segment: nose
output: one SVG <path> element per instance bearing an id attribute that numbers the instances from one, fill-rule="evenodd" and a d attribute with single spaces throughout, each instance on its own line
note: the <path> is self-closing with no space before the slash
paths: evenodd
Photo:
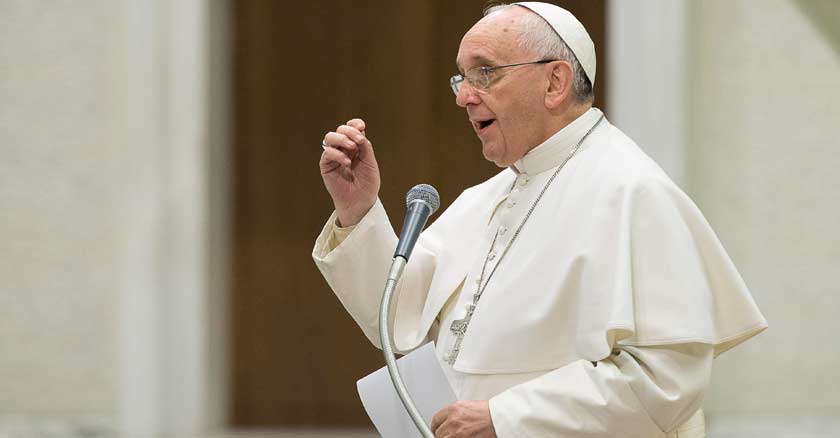
<path id="1" fill-rule="evenodd" d="M 481 101 L 480 97 L 475 88 L 474 89 L 468 81 L 464 80 L 462 83 L 456 96 L 456 104 L 461 107 L 465 107 L 470 104 L 479 104 Z"/>

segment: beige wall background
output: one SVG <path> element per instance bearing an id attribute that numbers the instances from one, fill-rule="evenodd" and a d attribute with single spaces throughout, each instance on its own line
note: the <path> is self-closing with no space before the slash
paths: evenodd
<path id="1" fill-rule="evenodd" d="M 771 327 L 765 333 L 717 359 L 705 408 L 710 419 L 710 437 L 820 437 L 840 435 L 840 345 L 834 337 L 840 328 L 836 314 L 840 304 L 840 231 L 840 103 L 840 2 L 817 0 L 719 0 L 685 1 L 645 0 L 633 2 L 612 1 L 610 28 L 614 68 L 610 88 L 613 121 L 639 142 L 689 193 L 704 212 L 742 273 Z"/>
<path id="2" fill-rule="evenodd" d="M 769 331 L 717 361 L 715 383 L 707 404 L 712 414 L 747 413 L 791 416 L 790 424 L 810 418 L 816 425 L 796 436 L 825 436 L 816 424 L 825 422 L 834 435 L 840 433 L 840 345 L 834 337 L 840 328 L 837 311 L 840 307 L 840 229 L 840 103 L 840 2 L 771 0 L 759 2 L 695 2 L 690 9 L 691 56 L 688 161 L 689 188 L 732 255 L 770 324 Z M 823 28 L 823 17 L 834 25 Z"/>
<path id="3" fill-rule="evenodd" d="M 0 0 L 0 309 L 0 437 L 185 436 L 219 429 L 223 420 L 225 377 L 224 344 L 225 153 L 224 4 L 212 1 L 48 1 Z M 833 334 L 840 332 L 839 309 L 840 217 L 840 50 L 838 2 L 830 0 L 647 0 L 611 2 L 611 30 L 619 42 L 612 45 L 610 88 L 611 119 L 629 133 L 681 183 L 701 207 L 739 267 L 770 324 L 770 330 L 717 360 L 713 387 L 707 399 L 711 437 L 822 437 L 840 434 L 840 348 Z"/>
<path id="4" fill-rule="evenodd" d="M 218 429 L 223 417 L 225 364 L 224 300 L 224 187 L 225 119 L 223 112 L 225 56 L 210 56 L 211 43 L 224 55 L 224 2 L 133 0 L 48 1 L 0 0 L 0 266 L 0 437 L 112 437 L 194 436 L 201 431 Z"/>
<path id="5" fill-rule="evenodd" d="M 112 83 L 121 56 L 116 39 L 101 36 L 119 34 L 116 3 L 103 1 L 79 5 L 69 2 L 37 5 L 26 1 L 0 1 L 0 178 L 0 237 L 3 258 L 0 273 L 0 435 L 8 436 L 34 422 L 49 421 L 56 430 L 80 425 L 93 431 L 112 428 L 119 396 L 118 335 L 118 267 L 121 243 L 120 153 L 117 84 Z"/>

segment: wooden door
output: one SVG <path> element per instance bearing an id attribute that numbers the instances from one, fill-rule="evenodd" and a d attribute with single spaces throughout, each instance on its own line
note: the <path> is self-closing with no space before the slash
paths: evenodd
<path id="1" fill-rule="evenodd" d="M 320 276 L 310 257 L 313 243 L 333 207 L 317 171 L 323 134 L 356 115 L 365 118 L 382 172 L 381 198 L 396 227 L 401 225 L 406 191 L 416 183 L 431 183 L 440 191 L 444 208 L 465 188 L 482 181 L 499 170 L 483 160 L 479 143 L 448 86 L 448 78 L 455 73 L 455 58 L 460 38 L 481 16 L 485 0 L 384 1 L 352 0 L 290 2 L 262 0 L 232 1 L 234 104 L 233 178 L 232 355 L 232 422 L 234 426 L 323 425 L 369 425 L 356 393 L 355 380 L 383 365 L 381 354 L 365 338 Z M 597 105 L 603 108 L 605 68 L 605 1 L 558 1 L 578 15 L 594 37 L 599 57 Z"/>

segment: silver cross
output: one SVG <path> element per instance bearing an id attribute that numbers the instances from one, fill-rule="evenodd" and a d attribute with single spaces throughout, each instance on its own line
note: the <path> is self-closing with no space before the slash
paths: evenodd
<path id="1" fill-rule="evenodd" d="M 450 353 L 446 355 L 445 359 L 448 364 L 453 365 L 457 359 L 460 349 L 461 344 L 465 335 L 472 316 L 476 307 L 474 303 L 467 306 L 467 312 L 464 318 L 453 321 L 451 325 L 450 330 L 456 337 L 455 343 Z"/>

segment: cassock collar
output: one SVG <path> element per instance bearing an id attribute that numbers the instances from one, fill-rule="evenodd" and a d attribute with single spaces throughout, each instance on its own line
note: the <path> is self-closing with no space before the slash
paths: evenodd
<path id="1" fill-rule="evenodd" d="M 518 174 L 535 175 L 560 165 L 577 143 L 596 122 L 602 113 L 599 109 L 593 107 L 529 152 L 510 166 L 511 170 Z"/>

